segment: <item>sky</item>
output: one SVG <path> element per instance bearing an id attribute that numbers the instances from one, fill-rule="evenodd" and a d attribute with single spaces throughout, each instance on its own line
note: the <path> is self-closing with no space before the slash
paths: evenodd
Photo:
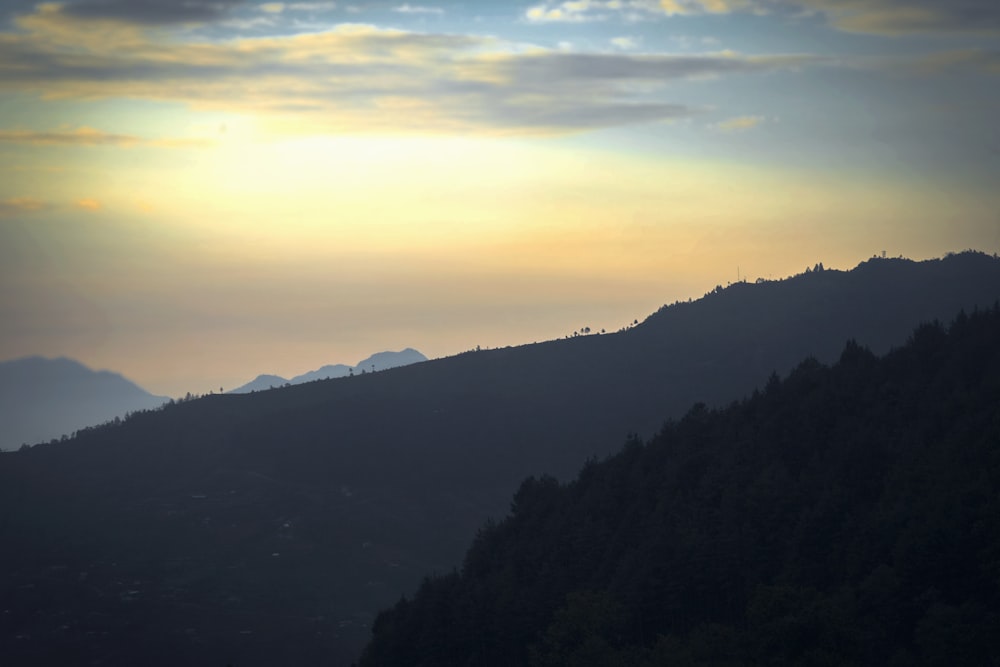
<path id="1" fill-rule="evenodd" d="M 0 5 L 0 359 L 62 355 L 122 373 L 155 394 L 176 396 L 234 387 L 263 372 L 291 376 L 331 363 L 353 363 L 374 352 L 414 347 L 430 357 L 563 337 L 583 327 L 612 331 L 673 301 L 699 297 L 719 283 L 793 275 L 816 263 L 845 270 L 878 253 L 922 259 L 968 248 L 1000 252 L 1000 5 L 996 0 L 636 0 L 373 2 L 210 0 L 73 0 L 61 3 L 4 0 Z"/>

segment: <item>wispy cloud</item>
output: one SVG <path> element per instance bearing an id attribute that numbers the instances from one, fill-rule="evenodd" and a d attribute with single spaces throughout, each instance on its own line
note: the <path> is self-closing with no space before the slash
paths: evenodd
<path id="1" fill-rule="evenodd" d="M 659 0 L 659 7 L 666 15 L 710 14 L 723 14 L 752 8 L 751 0 Z"/>
<path id="2" fill-rule="evenodd" d="M 442 8 L 438 7 L 403 4 L 394 8 L 394 11 L 398 13 L 411 14 L 422 14 L 443 15 L 446 11 Z"/>
<path id="3" fill-rule="evenodd" d="M 717 53 L 684 55 L 642 54 L 562 53 L 548 52 L 510 57 L 497 68 L 508 73 L 512 82 L 516 80 L 525 85 L 583 81 L 594 82 L 632 81 L 661 82 L 687 78 L 701 78 L 731 74 L 743 74 L 801 67 L 826 62 L 823 58 L 805 54 L 793 54 L 748 56 L 729 51 Z"/>
<path id="4" fill-rule="evenodd" d="M 606 19 L 607 15 L 593 11 L 603 3 L 590 2 L 586 0 L 577 0 L 554 4 L 550 3 L 533 6 L 525 10 L 525 17 L 528 21 L 537 23 L 558 22 L 569 22 L 574 23 Z"/>
<path id="5" fill-rule="evenodd" d="M 491 37 L 382 29 L 364 24 L 342 24 L 323 32 L 216 42 L 177 41 L 159 32 L 128 28 L 101 32 L 104 26 L 82 31 L 75 18 L 48 6 L 18 21 L 19 33 L 0 34 L 0 91 L 21 91 L 52 98 L 129 98 L 180 102 L 201 108 L 296 117 L 303 125 L 330 131 L 403 131 L 564 132 L 673 119 L 700 111 L 669 97 L 669 83 L 680 80 L 718 78 L 813 66 L 827 61 L 808 54 L 745 55 L 729 52 L 686 54 L 575 53 L 514 45 Z M 3 131 L 0 141 L 31 143 L 134 146 L 179 144 L 179 140 L 151 140 L 83 128 L 49 132 Z"/>
<path id="6" fill-rule="evenodd" d="M 88 127 L 80 127 L 75 129 L 70 129 L 47 131 L 17 130 L 0 130 L 0 142 L 9 143 L 18 143 L 47 146 L 120 146 L 131 147 L 143 142 L 138 137 L 108 133 Z"/>
<path id="7" fill-rule="evenodd" d="M 732 132 L 745 131 L 756 127 L 765 122 L 765 117 L 761 116 L 739 116 L 716 123 L 713 127 L 724 132 Z"/>
<path id="8" fill-rule="evenodd" d="M 622 50 L 634 50 L 639 48 L 640 40 L 636 38 L 628 36 L 624 36 L 620 37 L 611 38 L 610 43 L 615 47 Z"/>
<path id="9" fill-rule="evenodd" d="M 833 28 L 850 32 L 885 35 L 924 34 L 1000 33 L 1000 3 L 995 0 L 570 0 L 559 2 L 547 1 L 526 9 L 525 19 L 537 23 L 602 21 L 612 19 L 629 20 L 739 13 L 806 12 L 823 15 Z"/>
<path id="10" fill-rule="evenodd" d="M 130 148 L 142 145 L 169 148 L 195 148 L 211 146 L 212 142 L 208 140 L 180 138 L 145 139 L 135 136 L 110 133 L 84 126 L 70 129 L 64 128 L 46 131 L 26 130 L 0 130 L 0 143 L 15 143 L 45 146 L 105 147 L 110 146 Z"/>
<path id="11" fill-rule="evenodd" d="M 681 15 L 710 14 L 722 14 L 752 8 L 751 0 L 567 0 L 559 2 L 547 1 L 528 8 L 525 12 L 525 17 L 529 22 L 542 23 L 560 22 L 575 23 L 616 19 L 632 22 Z"/>
<path id="12" fill-rule="evenodd" d="M 85 199 L 80 199 L 74 202 L 75 207 L 84 210 L 92 212 L 99 211 L 102 207 L 101 201 L 91 198 L 83 198 Z"/>
<path id="13" fill-rule="evenodd" d="M 792 4 L 823 13 L 833 26 L 846 31 L 862 33 L 891 35 L 932 33 L 974 33 L 995 34 L 1000 33 L 1000 4 L 994 0 L 789 0 Z M 777 4 L 772 1 L 764 6 Z"/>
<path id="14" fill-rule="evenodd" d="M 111 20 L 144 25 L 161 25 L 210 22 L 222 18 L 233 9 L 244 4 L 245 0 L 82 0 L 61 5 L 67 15 L 87 19 Z"/>
<path id="15" fill-rule="evenodd" d="M 327 11 L 337 8 L 337 2 L 294 2 L 286 5 L 287 8 L 293 11 L 314 12 Z"/>
<path id="16" fill-rule="evenodd" d="M 0 217 L 7 217 L 29 213 L 37 212 L 45 210 L 48 206 L 45 202 L 31 197 L 19 197 L 0 200 Z"/>
<path id="17" fill-rule="evenodd" d="M 259 5 L 258 8 L 261 12 L 268 14 L 281 14 L 285 12 L 321 12 L 335 9 L 337 5 L 335 2 L 267 2 Z"/>
<path id="18" fill-rule="evenodd" d="M 806 11 L 823 15 L 833 28 L 850 32 L 885 35 L 926 34 L 1000 34 L 1000 3 L 995 0 L 544 0 L 525 9 L 522 17 L 533 23 L 606 21 L 612 19 L 632 22 L 677 17 L 715 15 L 749 12 L 757 14 Z M 119 24 L 150 27 L 201 24 L 235 19 L 250 12 L 280 13 L 289 11 L 314 12 L 332 10 L 338 3 L 320 0 L 297 2 L 238 0 L 65 0 L 60 3 L 42 3 L 36 6 L 56 8 L 66 16 L 89 21 L 111 21 Z M 443 14 L 445 9 L 437 6 L 405 3 L 394 8 L 396 12 L 414 14 Z M 352 4 L 346 10 L 359 9 Z M 28 6 L 26 0 L 15 0 Z"/>
<path id="19" fill-rule="evenodd" d="M 963 49 L 959 50 L 942 51 L 929 54 L 921 58 L 916 62 L 915 67 L 920 73 L 939 73 L 943 71 L 957 69 L 968 71 L 972 70 L 993 75 L 1000 75 L 1000 50 L 972 49 Z"/>

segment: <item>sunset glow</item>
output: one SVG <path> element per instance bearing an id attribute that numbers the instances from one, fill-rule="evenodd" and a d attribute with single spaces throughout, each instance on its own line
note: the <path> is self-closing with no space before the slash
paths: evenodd
<path id="1" fill-rule="evenodd" d="M 379 350 L 413 347 L 434 358 L 481 346 L 506 346 L 561 337 L 583 326 L 613 330 L 660 307 L 741 278 L 782 277 L 816 263 L 846 269 L 881 251 L 921 259 L 967 248 L 1000 252 L 1000 85 L 1000 13 L 992 3 L 883 0 L 665 0 L 400 4 L 86 0 L 40 4 L 17 0 L 0 13 L 0 359 L 36 354 L 72 356 L 93 367 L 118 370 L 154 393 L 176 395 L 234 386 L 266 371 L 291 376 L 329 363 L 351 363 Z"/>

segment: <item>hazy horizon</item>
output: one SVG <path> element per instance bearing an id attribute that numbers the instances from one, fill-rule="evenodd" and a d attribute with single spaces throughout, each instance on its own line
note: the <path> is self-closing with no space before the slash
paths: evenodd
<path id="1" fill-rule="evenodd" d="M 315 363 L 312 368 L 302 373 L 284 375 L 265 371 L 256 372 L 244 382 L 228 387 L 213 387 L 204 391 L 208 393 L 214 393 L 221 388 L 227 393 L 233 393 L 260 378 L 274 378 L 284 383 L 298 384 L 311 381 L 310 375 L 319 374 L 323 369 L 338 366 L 356 367 L 358 372 L 373 370 L 363 365 L 376 355 L 388 355 L 393 356 L 403 354 L 408 350 L 423 354 L 418 350 L 405 348 L 400 350 L 389 350 L 377 351 L 355 362 L 329 362 Z M 161 394 L 151 391 L 140 382 L 117 369 L 109 367 L 96 367 L 82 360 L 63 355 L 28 355 L 10 359 L 0 359 L 0 366 L 7 364 L 22 364 L 36 360 L 42 360 L 46 362 L 67 362 L 75 366 L 79 364 L 95 374 L 109 373 L 123 378 L 154 396 L 169 398 L 183 397 L 191 391 L 183 391 L 176 394 Z M 392 369 L 398 365 L 406 365 L 393 360 L 394 365 L 387 367 Z M 375 371 L 387 369 L 375 367 Z"/>
<path id="2" fill-rule="evenodd" d="M 15 0 L 0 11 L 0 359 L 64 355 L 124 375 L 154 394 L 174 396 L 240 386 L 260 373 L 291 375 L 410 346 L 430 357 L 559 338 L 581 327 L 616 329 L 675 300 L 687 300 L 738 278 L 782 278 L 816 264 L 847 270 L 881 251 L 918 260 L 967 249 L 1000 251 L 1000 144 L 995 119 L 1000 113 L 1000 8 L 985 0 L 948 4 L 927 0 L 679 0 L 385 3 L 73 0 L 62 4 Z"/>
<path id="3" fill-rule="evenodd" d="M 119 374 L 153 395 L 171 398 L 183 396 L 188 393 L 211 393 L 219 389 L 228 392 L 251 383 L 259 377 L 268 376 L 281 377 L 284 381 L 317 371 L 324 367 L 339 364 L 354 366 L 377 354 L 386 353 L 396 354 L 411 348 L 433 360 L 460 354 L 477 347 L 473 345 L 431 356 L 413 345 L 401 345 L 391 349 L 372 351 L 355 361 L 340 359 L 325 359 L 307 360 L 301 370 L 282 370 L 266 369 L 248 370 L 228 384 L 216 382 L 213 386 L 212 378 L 202 378 L 202 384 L 207 384 L 207 388 L 201 389 L 180 388 L 172 393 L 163 393 L 152 390 L 140 380 L 117 368 L 96 366 L 83 359 L 77 359 L 65 354 L 31 354 L 13 359 L 0 359 L 0 363 L 34 356 L 52 359 L 65 358 L 81 363 L 93 371 Z M 613 327 L 591 327 L 591 334 L 598 334 L 603 328 L 608 335 L 628 327 L 635 321 L 641 322 L 661 307 L 678 301 L 699 300 L 711 287 L 702 292 L 678 297 L 655 305 L 648 311 L 634 317 L 628 317 Z M 514 347 L 571 337 L 578 331 L 564 326 L 562 331 L 551 336 L 528 340 L 500 342 L 488 347 Z M 809 269 L 809 264 L 801 269 L 782 276 L 773 275 L 750 277 L 741 271 L 738 279 L 753 283 L 757 278 L 771 280 L 783 280 Z M 820 262 L 826 270 L 848 271 L 870 258 L 866 257 L 851 265 L 842 267 Z M 916 258 L 903 257 L 907 260 L 920 261 L 939 257 Z M 736 281 L 727 281 L 716 284 L 728 285 Z M 876 253 L 871 257 L 880 257 L 882 253 Z"/>

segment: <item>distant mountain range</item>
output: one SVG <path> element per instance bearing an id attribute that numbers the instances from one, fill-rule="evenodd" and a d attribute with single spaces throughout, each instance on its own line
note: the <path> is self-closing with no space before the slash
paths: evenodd
<path id="1" fill-rule="evenodd" d="M 250 382 L 229 392 L 233 394 L 243 394 L 281 387 L 287 384 L 296 385 L 320 380 L 346 377 L 354 373 L 358 374 L 389 369 L 427 361 L 427 357 L 415 349 L 407 348 L 399 352 L 387 351 L 376 353 L 360 361 L 352 367 L 344 364 L 326 365 L 316 370 L 288 379 L 276 375 L 262 374 Z"/>
<path id="2" fill-rule="evenodd" d="M 0 449 L 10 449 L 58 438 L 84 427 L 96 425 L 134 411 L 154 408 L 164 403 L 168 398 L 151 394 L 119 374 L 108 371 L 95 371 L 72 359 L 34 356 L 0 363 Z"/>
<path id="3" fill-rule="evenodd" d="M 8 613 L 0 617 L 0 653 L 12 664 L 84 663 L 164 665 L 189 664 L 349 664 L 358 658 L 377 611 L 412 593 L 426 573 L 452 571 L 487 517 L 501 518 L 509 511 L 511 494 L 525 477 L 546 473 L 568 480 L 590 459 L 602 459 L 617 450 L 630 432 L 646 438 L 699 401 L 715 407 L 740 399 L 812 356 L 824 364 L 839 359 L 849 338 L 878 355 L 903 344 L 921 321 L 951 321 L 961 309 L 992 308 L 1000 297 L 1000 258 L 969 251 L 937 260 L 872 259 L 849 271 L 813 270 L 787 279 L 717 288 L 702 298 L 667 306 L 629 330 L 463 354 L 379 372 L 243 395 L 213 395 L 134 415 L 122 423 L 81 431 L 71 442 L 42 445 L 0 456 L 0 543 L 16 547 L 0 550 L 0 596 Z"/>
<path id="4" fill-rule="evenodd" d="M 131 412 L 156 408 L 171 399 L 154 395 L 117 373 L 105 370 L 95 371 L 74 359 L 33 356 L 0 363 L 0 450 L 10 450 L 68 436 L 79 429 L 98 425 Z M 273 375 L 261 375 L 251 382 L 228 393 L 246 393 L 318 380 L 348 376 L 353 371 L 359 373 L 383 370 L 428 360 L 423 354 L 410 347 L 398 352 L 385 351 L 374 354 L 351 367 L 342 364 L 331 365 L 288 379 Z"/>

